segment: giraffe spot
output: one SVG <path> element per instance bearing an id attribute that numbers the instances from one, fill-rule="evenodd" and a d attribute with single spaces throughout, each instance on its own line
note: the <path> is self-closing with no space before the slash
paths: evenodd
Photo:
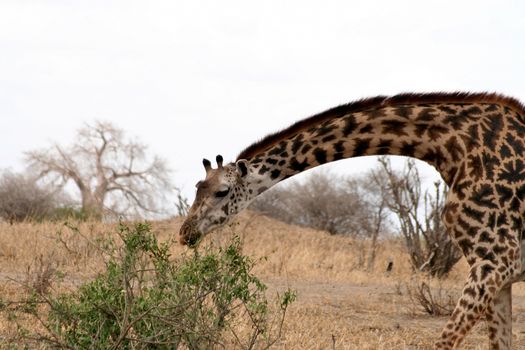
<path id="1" fill-rule="evenodd" d="M 502 144 L 500 148 L 499 153 L 503 159 L 511 157 L 512 155 L 511 149 L 506 145 L 504 144 Z"/>
<path id="2" fill-rule="evenodd" d="M 416 149 L 421 143 L 417 141 L 412 141 L 408 142 L 404 141 L 400 150 L 401 155 L 410 156 L 408 157 L 413 157 L 415 154 Z"/>
<path id="3" fill-rule="evenodd" d="M 498 105 L 493 104 L 489 104 L 485 109 L 485 112 L 490 112 L 497 111 L 498 109 Z"/>
<path id="4" fill-rule="evenodd" d="M 408 135 L 404 129 L 406 127 L 407 123 L 404 121 L 397 120 L 393 119 L 389 119 L 382 121 L 383 131 L 384 134 L 393 134 L 397 136 L 408 136 Z"/>
<path id="5" fill-rule="evenodd" d="M 442 156 L 441 152 L 437 149 L 428 149 L 428 151 L 420 158 L 434 165 L 436 168 L 440 169 L 440 167 Z"/>
<path id="6" fill-rule="evenodd" d="M 298 136 L 294 138 L 291 149 L 294 154 L 297 153 L 303 144 L 303 134 L 299 134 Z"/>
<path id="7" fill-rule="evenodd" d="M 514 196 L 510 203 L 510 207 L 511 211 L 518 212 L 520 207 L 521 207 L 521 200 L 515 196 Z"/>
<path id="8" fill-rule="evenodd" d="M 333 161 L 336 161 L 344 158 L 344 153 L 340 152 L 335 152 L 337 153 L 334 153 L 333 157 Z"/>
<path id="9" fill-rule="evenodd" d="M 436 112 L 434 108 L 423 108 L 418 114 L 416 118 L 419 121 L 428 122 L 433 121 L 436 117 L 437 116 Z"/>
<path id="10" fill-rule="evenodd" d="M 362 113 L 369 116 L 370 119 L 374 119 L 381 118 L 386 116 L 385 110 L 382 108 L 378 108 L 380 109 L 372 109 Z"/>
<path id="11" fill-rule="evenodd" d="M 368 134 L 373 132 L 373 126 L 370 124 L 366 124 L 360 128 L 359 133 L 362 134 Z"/>
<path id="12" fill-rule="evenodd" d="M 469 255 L 473 248 L 473 242 L 469 239 L 463 239 L 458 242 L 458 244 L 459 246 L 464 255 Z"/>
<path id="13" fill-rule="evenodd" d="M 264 187 L 260 187 L 257 192 L 258 192 L 258 195 L 262 193 L 268 189 L 268 187 L 262 186 Z"/>
<path id="14" fill-rule="evenodd" d="M 477 247 L 474 251 L 477 256 L 484 260 L 489 260 L 487 261 L 495 262 L 495 257 L 493 253 L 489 251 L 488 250 L 487 248 L 480 246 L 482 247 Z"/>
<path id="15" fill-rule="evenodd" d="M 292 170 L 299 172 L 301 172 L 308 168 L 311 165 L 305 160 L 302 162 L 298 162 L 298 161 L 295 157 L 291 160 L 289 168 Z"/>
<path id="16" fill-rule="evenodd" d="M 288 143 L 285 141 L 280 141 L 278 145 L 271 149 L 268 153 L 269 157 L 271 155 L 277 155 L 285 151 Z"/>
<path id="17" fill-rule="evenodd" d="M 332 141 L 336 139 L 336 136 L 332 134 L 333 135 L 329 135 L 321 139 L 323 140 L 320 140 L 324 143 L 326 143 Z"/>
<path id="18" fill-rule="evenodd" d="M 479 139 L 479 129 L 477 124 L 474 124 L 469 127 L 466 134 L 462 133 L 460 134 L 463 141 L 466 149 L 468 153 L 472 152 L 473 149 L 478 147 L 480 146 Z"/>
<path id="19" fill-rule="evenodd" d="M 451 161 L 457 162 L 461 159 L 464 153 L 462 148 L 458 142 L 456 137 L 453 136 L 446 142 L 445 147 L 453 160 Z"/>
<path id="20" fill-rule="evenodd" d="M 467 205 L 464 205 L 463 208 L 465 215 L 466 215 L 473 220 L 474 220 L 481 223 L 483 222 L 484 212 L 475 209 Z"/>
<path id="21" fill-rule="evenodd" d="M 428 128 L 428 124 L 424 123 L 415 123 L 415 133 L 418 138 L 421 138 Z"/>
<path id="22" fill-rule="evenodd" d="M 458 217 L 457 222 L 459 227 L 466 233 L 471 228 L 470 224 L 461 217 Z"/>
<path id="23" fill-rule="evenodd" d="M 498 207 L 494 202 L 494 194 L 492 186 L 488 184 L 483 184 L 476 190 L 475 190 L 470 198 L 473 202 L 479 206 L 485 207 L 489 208 L 494 209 Z"/>
<path id="24" fill-rule="evenodd" d="M 377 155 L 381 155 L 388 154 L 390 153 L 390 149 L 392 141 L 393 140 L 387 140 L 381 139 L 383 140 L 380 140 L 378 145 L 377 148 Z"/>
<path id="25" fill-rule="evenodd" d="M 261 175 L 265 174 L 266 172 L 270 170 L 271 169 L 267 167 L 263 164 L 259 170 L 258 173 Z"/>
<path id="26" fill-rule="evenodd" d="M 327 159 L 327 154 L 326 150 L 320 148 L 316 148 L 313 152 L 314 155 L 316 159 L 319 164 L 323 164 L 326 163 Z"/>
<path id="27" fill-rule="evenodd" d="M 369 149 L 371 140 L 370 138 L 367 138 L 363 139 L 356 139 L 355 144 L 353 155 L 355 157 L 365 155 L 365 152 Z"/>
<path id="28" fill-rule="evenodd" d="M 503 127 L 502 117 L 499 113 L 491 116 L 487 118 L 488 120 L 487 124 L 482 126 L 483 132 L 483 140 L 485 145 L 491 149 L 496 149 L 496 142 L 498 138 Z"/>
<path id="29" fill-rule="evenodd" d="M 481 158 L 482 156 L 482 163 L 485 170 L 485 174 L 487 178 L 492 179 L 494 175 L 494 171 L 495 167 L 499 164 L 499 160 L 497 157 L 486 152 L 483 152 Z"/>
<path id="30" fill-rule="evenodd" d="M 464 111 L 465 114 L 470 115 L 477 115 L 482 114 L 482 111 L 480 107 L 476 106 L 472 106 L 468 108 Z"/>
<path id="31" fill-rule="evenodd" d="M 440 105 L 436 108 L 443 112 L 450 114 L 455 114 L 456 112 L 456 110 L 451 107 L 447 105 Z"/>
<path id="32" fill-rule="evenodd" d="M 345 141 L 339 141 L 333 145 L 334 151 L 337 152 L 341 153 L 345 151 L 344 142 Z"/>
<path id="33" fill-rule="evenodd" d="M 275 169 L 271 171 L 271 177 L 272 179 L 276 179 L 280 176 L 281 172 L 280 170 L 276 169 Z"/>
<path id="34" fill-rule="evenodd" d="M 307 153 L 308 151 L 312 149 L 312 146 L 309 144 L 304 144 L 303 148 L 302 148 L 301 152 L 303 155 Z"/>
<path id="35" fill-rule="evenodd" d="M 278 163 L 277 159 L 271 158 L 267 158 L 266 161 L 269 165 L 270 164 L 274 165 Z"/>
<path id="36" fill-rule="evenodd" d="M 488 264 L 483 264 L 485 265 L 482 265 L 480 270 L 481 274 L 481 280 L 485 280 L 494 270 L 494 267 Z"/>
<path id="37" fill-rule="evenodd" d="M 485 243 L 493 243 L 494 241 L 494 237 L 493 239 L 487 231 L 483 231 L 479 237 L 478 242 Z"/>
<path id="38" fill-rule="evenodd" d="M 512 237 L 509 233 L 509 231 L 508 229 L 504 227 L 501 227 L 497 229 L 497 234 L 499 237 L 499 242 L 502 243 L 506 241 L 509 241 L 508 245 L 512 245 Z"/>
<path id="39" fill-rule="evenodd" d="M 506 246 L 502 245 L 494 245 L 493 248 L 494 253 L 497 255 L 501 255 L 505 253 L 508 249 Z M 504 269 L 506 268 L 504 267 L 503 267 Z"/>
<path id="40" fill-rule="evenodd" d="M 500 184 L 496 184 L 496 186 L 495 186 L 498 196 L 499 204 L 502 206 L 506 203 L 510 201 L 513 195 L 513 191 L 510 187 L 504 186 Z M 521 198 L 525 198 L 522 196 L 525 195 L 525 186 L 523 186 L 516 191 L 516 195 Z M 520 189 L 524 189 L 521 192 Z"/>
<path id="41" fill-rule="evenodd" d="M 445 117 L 443 122 L 448 125 L 453 129 L 455 130 L 459 130 L 463 128 L 463 125 L 469 122 L 469 116 L 463 111 L 458 114 L 454 114 L 450 115 L 450 114 Z"/>
<path id="42" fill-rule="evenodd" d="M 448 128 L 442 125 L 430 125 L 427 130 L 427 133 L 430 139 L 430 140 L 435 141 L 443 135 L 449 132 Z"/>
<path id="43" fill-rule="evenodd" d="M 409 119 L 412 115 L 413 111 L 413 107 L 411 106 L 405 105 L 407 106 L 402 106 L 394 107 L 393 110 L 394 114 L 400 117 L 405 119 Z"/>
<path id="44" fill-rule="evenodd" d="M 522 182 L 525 178 L 525 165 L 521 159 L 518 159 L 514 161 L 509 161 L 503 164 L 503 169 L 500 173 L 499 178 L 506 181 L 510 183 Z"/>
<path id="45" fill-rule="evenodd" d="M 469 296 L 473 298 L 477 295 L 476 294 L 474 288 L 470 287 L 466 287 L 468 288 L 465 288 L 463 292 L 464 294 Z"/>
<path id="46" fill-rule="evenodd" d="M 508 145 L 514 150 L 515 154 L 519 155 L 523 155 L 525 147 L 524 146 L 522 141 L 516 138 L 512 135 L 512 134 L 508 133 L 505 139 Z"/>
<path id="47" fill-rule="evenodd" d="M 508 118 L 508 121 L 513 131 L 516 132 L 518 137 L 523 138 L 525 137 L 525 126 L 523 123 L 523 118 L 520 114 L 519 117 L 521 118 L 515 118 L 517 119 L 512 118 Z"/>
<path id="48" fill-rule="evenodd" d="M 350 115 L 344 118 L 344 120 L 343 135 L 346 137 L 352 133 L 357 129 L 358 125 L 358 124 L 354 115 Z"/>

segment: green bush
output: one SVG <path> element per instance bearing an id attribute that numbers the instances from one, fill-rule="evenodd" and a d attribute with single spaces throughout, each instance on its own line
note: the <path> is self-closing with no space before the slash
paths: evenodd
<path id="1" fill-rule="evenodd" d="M 149 225 L 140 223 L 130 227 L 120 223 L 118 232 L 121 242 L 110 240 L 103 245 L 107 255 L 106 271 L 90 282 L 84 284 L 75 292 L 42 297 L 49 308 L 49 315 L 43 323 L 48 332 L 38 337 L 55 346 L 79 349 L 167 349 L 186 348 L 191 349 L 230 348 L 267 348 L 278 339 L 287 307 L 295 298 L 295 294 L 288 290 L 277 302 L 277 313 L 273 312 L 265 295 L 265 285 L 251 273 L 255 261 L 241 254 L 241 242 L 237 237 L 226 247 L 204 247 L 172 262 L 168 244 L 158 242 Z"/>

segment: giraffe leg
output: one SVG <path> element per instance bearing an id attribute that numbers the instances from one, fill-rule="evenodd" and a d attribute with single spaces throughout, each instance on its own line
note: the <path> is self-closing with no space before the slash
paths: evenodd
<path id="1" fill-rule="evenodd" d="M 512 284 L 507 284 L 493 300 L 487 308 L 485 313 L 489 335 L 490 350 L 511 350 L 512 334 L 512 300 L 511 296 Z"/>
<path id="2" fill-rule="evenodd" d="M 502 288 L 503 282 L 497 270 L 497 266 L 493 263 L 489 261 L 483 260 L 471 266 L 468 278 L 460 298 L 452 315 L 445 326 L 441 334 L 440 338 L 435 344 L 434 349 L 439 350 L 448 350 L 453 349 L 459 345 L 469 331 L 473 327 Z"/>

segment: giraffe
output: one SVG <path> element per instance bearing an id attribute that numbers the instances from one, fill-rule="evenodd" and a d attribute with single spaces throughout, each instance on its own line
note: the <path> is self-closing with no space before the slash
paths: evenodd
<path id="1" fill-rule="evenodd" d="M 234 162 L 224 165 L 222 156 L 216 156 L 217 168 L 212 168 L 210 161 L 203 159 L 206 175 L 205 179 L 197 183 L 196 197 L 180 230 L 180 243 L 192 246 L 205 234 L 228 222 L 257 196 L 279 182 L 315 166 L 347 158 L 369 155 L 403 155 L 426 161 L 438 170 L 449 189 L 442 218 L 451 238 L 464 254 L 470 268 L 462 293 L 452 314 L 435 343 L 434 349 L 455 349 L 482 315 L 486 318 L 490 350 L 510 349 L 512 338 L 511 283 L 525 280 L 523 251 L 524 245 L 522 216 L 525 210 L 525 106 L 515 99 L 496 93 L 453 93 L 402 94 L 389 97 L 381 96 L 366 99 L 339 106 L 300 121 L 283 130 L 267 136 L 243 150 Z"/>

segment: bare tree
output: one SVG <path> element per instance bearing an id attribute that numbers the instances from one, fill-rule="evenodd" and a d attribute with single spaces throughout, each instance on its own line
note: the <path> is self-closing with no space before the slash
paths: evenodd
<path id="1" fill-rule="evenodd" d="M 374 189 L 366 178 L 349 178 L 326 172 L 314 172 L 302 182 L 294 182 L 287 186 L 278 186 L 268 191 L 260 197 L 256 199 L 251 208 L 288 223 L 311 227 L 327 231 L 331 234 L 343 234 L 358 237 L 372 238 L 385 228 L 385 222 L 387 215 L 383 205 L 376 203 L 382 201 L 379 191 L 373 193 Z"/>
<path id="2" fill-rule="evenodd" d="M 387 207 L 398 219 L 400 233 L 403 237 L 410 255 L 411 262 L 415 269 L 428 272 L 433 276 L 441 277 L 447 274 L 450 270 L 461 257 L 460 251 L 453 243 L 449 237 L 440 216 L 443 209 L 447 192 L 446 186 L 439 181 L 434 184 L 434 192 L 432 196 L 428 191 L 423 192 L 420 175 L 413 159 L 408 159 L 403 172 L 396 172 L 392 168 L 388 157 L 380 157 L 379 161 L 383 170 L 375 172 L 374 183 L 383 191 Z"/>
<path id="3" fill-rule="evenodd" d="M 47 149 L 38 150 L 27 153 L 27 159 L 31 168 L 36 169 L 40 178 L 54 184 L 62 186 L 71 181 L 79 189 L 81 200 L 81 208 L 85 215 L 99 217 L 109 213 L 120 215 L 132 214 L 139 215 L 161 212 L 160 205 L 166 198 L 167 193 L 173 190 L 169 177 L 169 170 L 163 160 L 157 157 L 147 157 L 146 153 L 147 147 L 141 143 L 125 139 L 123 131 L 108 122 L 98 121 L 92 124 L 87 124 L 78 131 L 75 143 L 68 148 L 57 144 Z"/>
<path id="4" fill-rule="evenodd" d="M 349 180 L 353 182 L 352 187 L 359 191 L 359 196 L 367 205 L 368 210 L 365 215 L 360 216 L 365 218 L 360 221 L 366 235 L 361 235 L 371 241 L 367 250 L 366 244 L 363 248 L 360 253 L 363 260 L 359 263 L 364 266 L 364 260 L 366 256 L 366 269 L 371 270 L 374 265 L 377 252 L 380 234 L 387 235 L 391 233 L 389 228 L 391 225 L 390 214 L 387 207 L 387 200 L 380 188 L 379 188 L 369 179 L 375 175 L 373 169 L 363 176 Z"/>

